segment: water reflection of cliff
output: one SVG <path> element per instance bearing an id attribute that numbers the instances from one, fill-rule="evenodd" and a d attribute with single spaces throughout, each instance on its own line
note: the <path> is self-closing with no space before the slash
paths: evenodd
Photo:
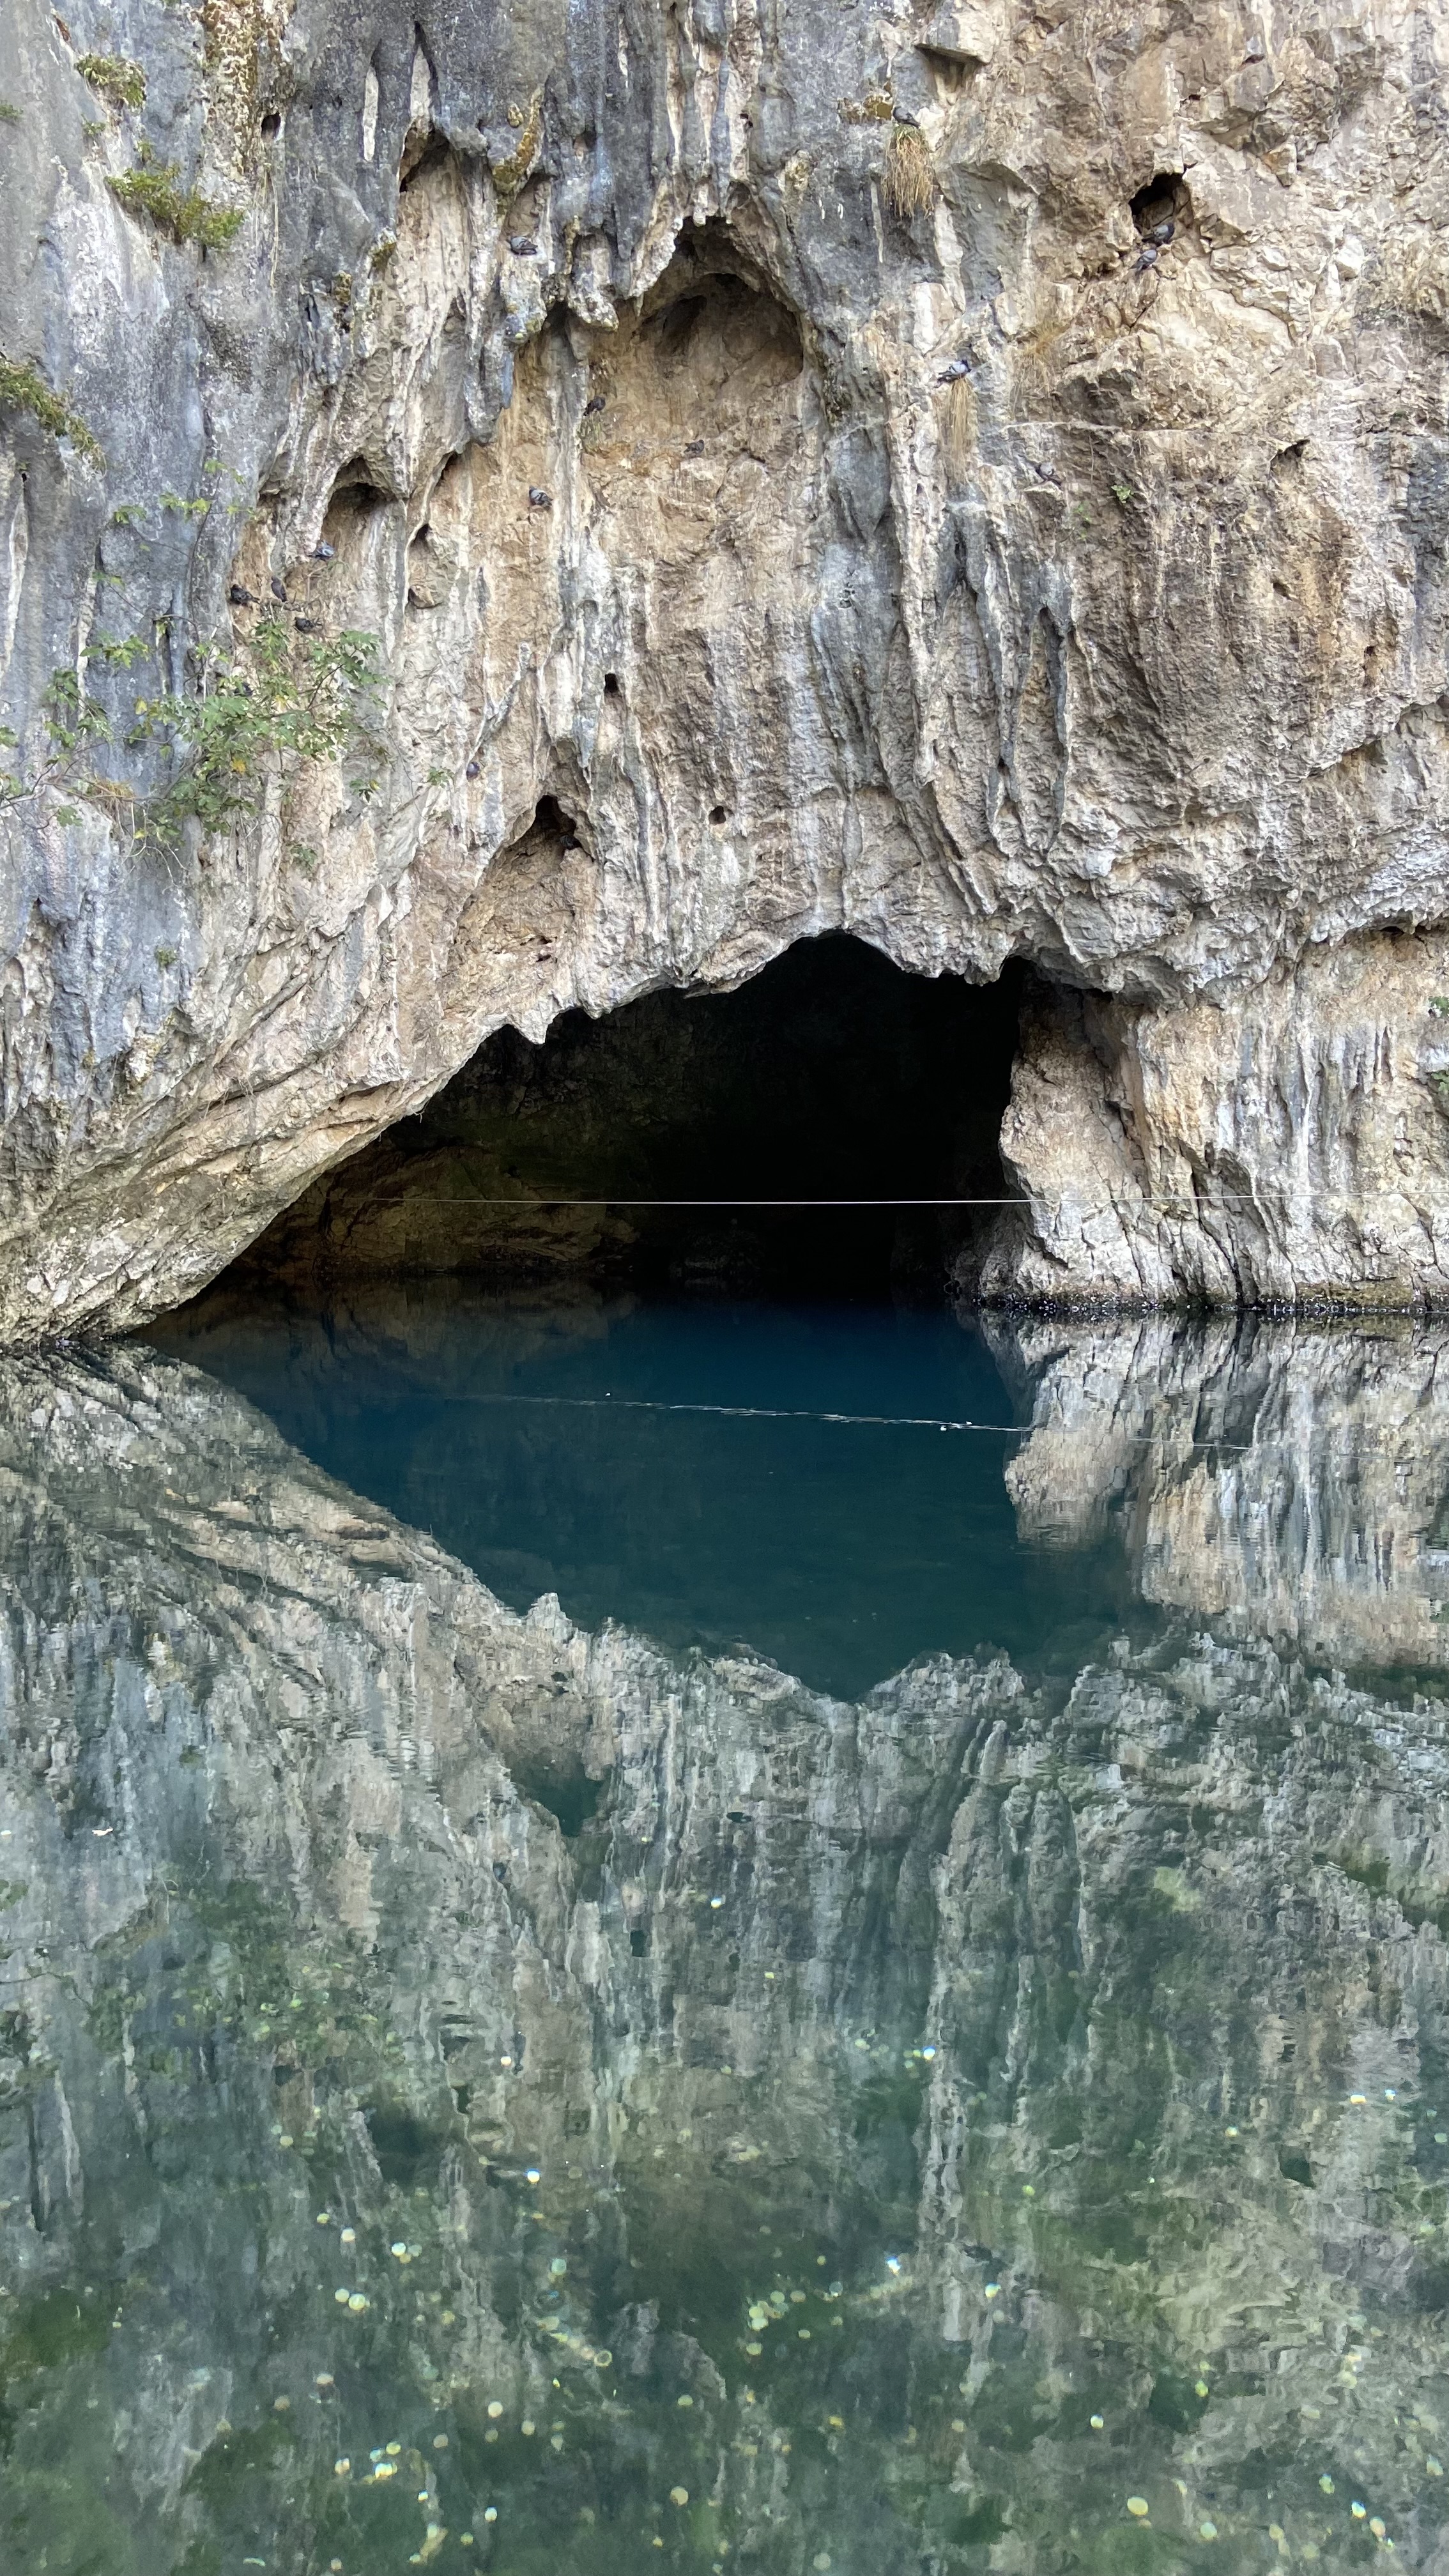
<path id="1" fill-rule="evenodd" d="M 197 1371 L 130 1353 L 101 1366 L 7 1363 L 0 1381 L 4 1547 L 0 2303 L 0 2561 L 55 2571 L 463 2567 L 600 2576 L 646 2567 L 864 2575 L 1359 2563 L 1378 2523 L 1410 2568 L 1443 2568 L 1445 2228 L 1449 1739 L 1438 1703 L 1401 1710 L 1194 1628 L 1040 1693 L 1001 1663 L 926 1662 L 854 1706 L 818 1698 L 749 1657 L 670 1659 L 623 1630 L 572 1630 L 547 1601 L 517 1618 L 433 1544 L 331 1483 Z"/>
<path id="2" fill-rule="evenodd" d="M 1229 1318 L 1200 1321 L 1155 1317 L 1081 1324 L 1039 1319 L 988 1322 L 988 1337 L 1033 1429 L 1006 1474 L 1023 1538 L 1077 1549 L 1115 1526 L 1123 1533 L 1143 1596 L 1168 1608 L 1221 1618 L 1337 1665 L 1442 1668 L 1449 1662 L 1449 1327 L 1393 1323 L 1316 1328 Z"/>

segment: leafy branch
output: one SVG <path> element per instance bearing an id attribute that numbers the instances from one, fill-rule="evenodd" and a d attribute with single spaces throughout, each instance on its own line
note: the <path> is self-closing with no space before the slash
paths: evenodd
<path id="1" fill-rule="evenodd" d="M 146 97 L 146 80 L 144 72 L 139 65 L 125 57 L 91 53 L 78 58 L 75 68 L 81 76 L 116 107 L 124 106 L 137 109 L 144 105 Z"/>
<path id="2" fill-rule="evenodd" d="M 0 810 L 54 788 L 79 788 L 85 765 L 82 755 L 93 744 L 112 741 L 112 728 L 103 708 L 83 693 L 75 673 L 66 669 L 53 674 L 41 702 L 47 749 L 38 767 L 28 779 L 18 772 L 0 772 Z M 0 726 L 0 753 L 18 749 L 18 738 L 12 729 Z M 54 809 L 54 819 L 65 824 L 80 820 L 76 809 L 64 803 Z"/>
<path id="3" fill-rule="evenodd" d="M 164 836 L 184 819 L 195 819 L 205 831 L 215 830 L 257 807 L 271 765 L 335 758 L 352 745 L 364 750 L 375 768 L 383 753 L 367 731 L 379 674 L 376 637 L 354 630 L 296 645 L 282 619 L 269 616 L 258 622 L 247 659 L 219 655 L 207 665 L 198 695 L 137 702 L 138 740 L 161 739 L 169 745 L 178 762 L 171 782 L 153 806 L 147 829 Z M 377 789 L 375 774 L 351 781 L 355 791 L 367 797 Z"/>
<path id="4" fill-rule="evenodd" d="M 100 445 L 80 414 L 46 384 L 33 363 L 14 361 L 0 349 L 0 406 L 26 412 L 58 440 L 67 438 L 78 453 L 95 466 L 104 462 Z"/>
<path id="5" fill-rule="evenodd" d="M 47 750 L 32 776 L 0 770 L 0 809 L 48 791 L 68 790 L 132 814 L 135 840 L 169 842 L 188 819 L 213 832 L 258 809 L 270 774 L 305 761 L 334 759 L 350 748 L 363 754 L 364 773 L 349 783 L 364 799 L 375 793 L 383 749 L 371 729 L 374 696 L 380 677 L 376 637 L 354 630 L 301 643 L 279 617 L 260 621 L 245 657 L 219 654 L 207 657 L 196 694 L 135 701 L 135 724 L 124 738 L 128 748 L 156 741 L 172 754 L 169 784 L 144 804 L 122 783 L 93 774 L 94 753 L 117 740 L 111 719 L 70 670 L 55 673 L 41 703 Z M 91 651 L 111 667 L 128 668 L 149 650 L 141 637 L 93 641 Z M 66 824 L 80 819 L 74 806 L 53 807 L 53 819 Z M 18 748 L 15 733 L 0 728 L 0 752 Z"/>

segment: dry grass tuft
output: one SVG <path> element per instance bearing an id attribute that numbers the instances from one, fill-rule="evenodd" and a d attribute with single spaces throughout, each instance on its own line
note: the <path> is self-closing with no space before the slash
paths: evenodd
<path id="1" fill-rule="evenodd" d="M 99 775 L 91 775 L 82 782 L 80 791 L 89 801 L 99 804 L 117 817 L 128 818 L 140 802 L 136 789 L 126 782 Z"/>
<path id="2" fill-rule="evenodd" d="M 883 183 L 886 201 L 899 216 L 908 217 L 926 209 L 934 202 L 937 192 L 936 174 L 929 147 L 917 127 L 896 123 L 892 126 Z"/>

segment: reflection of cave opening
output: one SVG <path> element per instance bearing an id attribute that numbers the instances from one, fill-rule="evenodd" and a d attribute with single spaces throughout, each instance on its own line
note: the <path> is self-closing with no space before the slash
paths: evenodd
<path id="1" fill-rule="evenodd" d="M 654 993 L 597 1021 L 571 1010 L 535 1045 L 507 1027 L 497 1032 L 420 1116 L 402 1122 L 315 1186 L 252 1247 L 244 1271 L 307 1286 L 451 1272 L 508 1282 L 572 1278 L 657 1290 L 931 1295 L 996 1215 L 990 1207 L 820 1205 L 824 1202 L 998 1199 L 1005 1188 L 997 1145 L 1015 1045 L 1019 976 L 1011 969 L 991 987 L 910 976 L 853 938 L 833 935 L 800 944 L 731 994 Z M 811 1201 L 794 1207 L 658 1202 Z"/>

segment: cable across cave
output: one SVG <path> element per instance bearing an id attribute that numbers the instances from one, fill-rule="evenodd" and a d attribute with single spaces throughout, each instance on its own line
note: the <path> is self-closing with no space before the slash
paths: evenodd
<path id="1" fill-rule="evenodd" d="M 643 1198 L 617 1193 L 606 1197 L 453 1195 L 408 1191 L 405 1197 L 420 1204 L 478 1207 L 505 1207 L 521 1211 L 555 1207 L 586 1208 L 630 1207 L 652 1209 L 857 1209 L 1031 1207 L 1038 1202 L 1025 1196 L 972 1197 L 838 1198 Z M 1215 1193 L 1207 1208 L 1243 1201 L 1251 1202 L 1255 1193 Z M 1102 1202 L 1081 1213 L 1105 1213 L 1115 1202 Z M 1144 1203 L 1168 1207 L 1168 1201 Z"/>

